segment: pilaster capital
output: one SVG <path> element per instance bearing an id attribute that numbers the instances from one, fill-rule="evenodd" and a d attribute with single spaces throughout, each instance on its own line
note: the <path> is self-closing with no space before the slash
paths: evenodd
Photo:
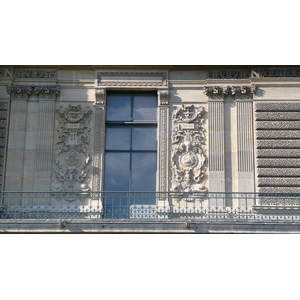
<path id="1" fill-rule="evenodd" d="M 167 105 L 169 104 L 169 90 L 158 90 L 157 93 L 158 93 L 159 103 L 160 106 Z"/>
<path id="2" fill-rule="evenodd" d="M 227 92 L 227 87 L 213 86 L 204 86 L 204 94 L 207 95 L 210 100 L 224 100 L 225 96 L 226 96 L 228 91 Z"/>
<path id="3" fill-rule="evenodd" d="M 32 94 L 33 90 L 32 86 L 28 85 L 11 85 L 6 87 L 7 93 L 11 95 L 11 98 L 22 99 L 27 99 L 30 94 Z"/>
<path id="4" fill-rule="evenodd" d="M 41 99 L 56 99 L 57 95 L 61 94 L 60 93 L 60 86 L 56 85 L 41 85 L 37 86 L 34 86 L 34 93 L 38 95 L 40 98 Z"/>
<path id="5" fill-rule="evenodd" d="M 249 100 L 253 99 L 253 96 L 256 92 L 256 86 L 222 86 L 224 87 L 216 86 L 205 86 L 204 89 L 204 94 L 208 95 L 209 100 L 223 100 L 227 96 L 233 96 L 235 100 Z"/>
<path id="6" fill-rule="evenodd" d="M 252 100 L 253 98 L 253 96 L 256 92 L 256 86 L 231 86 L 230 88 L 229 86 L 232 95 L 234 96 L 235 100 Z"/>

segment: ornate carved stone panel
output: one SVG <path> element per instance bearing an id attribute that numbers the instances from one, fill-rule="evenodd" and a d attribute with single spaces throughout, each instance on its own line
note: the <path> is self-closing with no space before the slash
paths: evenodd
<path id="1" fill-rule="evenodd" d="M 205 140 L 204 117 L 205 111 L 203 106 L 196 107 L 193 105 L 182 105 L 180 106 L 174 106 L 172 113 L 172 151 L 171 156 L 172 164 L 171 168 L 172 174 L 172 180 L 171 191 L 187 192 L 204 191 L 208 190 L 205 186 L 206 181 L 205 177 L 206 173 L 206 158 L 204 144 L 205 146 Z"/>
<path id="2" fill-rule="evenodd" d="M 66 108 L 62 106 L 56 111 L 58 119 L 57 137 L 55 145 L 56 147 L 56 151 L 54 169 L 54 175 L 52 187 L 53 191 L 89 191 L 90 189 L 89 185 L 90 177 L 91 156 L 89 152 L 90 144 L 90 122 L 92 110 L 89 107 L 83 108 L 79 105 L 71 105 L 71 104 Z"/>

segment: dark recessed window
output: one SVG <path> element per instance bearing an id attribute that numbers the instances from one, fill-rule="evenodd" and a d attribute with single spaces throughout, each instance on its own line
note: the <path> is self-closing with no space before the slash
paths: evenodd
<path id="1" fill-rule="evenodd" d="M 150 92 L 107 92 L 106 125 L 105 161 L 104 182 L 104 191 L 118 192 L 122 191 L 129 192 L 133 192 L 156 191 L 157 141 L 157 98 L 156 93 Z M 119 199 L 110 197 L 105 197 L 104 206 L 129 206 L 133 204 L 155 204 L 155 198 L 142 198 L 141 199 L 125 198 Z"/>

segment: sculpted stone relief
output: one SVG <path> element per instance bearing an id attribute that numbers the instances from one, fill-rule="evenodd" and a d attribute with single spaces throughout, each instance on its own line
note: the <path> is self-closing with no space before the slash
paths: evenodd
<path id="1" fill-rule="evenodd" d="M 179 106 L 174 106 L 172 113 L 172 163 L 171 169 L 172 173 L 172 180 L 171 191 L 182 192 L 207 191 L 205 185 L 206 163 L 205 165 L 206 159 L 204 146 L 205 142 L 204 129 L 204 117 L 205 112 L 203 106 L 196 107 L 193 105 L 183 105 Z"/>
<path id="2" fill-rule="evenodd" d="M 89 183 L 90 179 L 89 179 L 91 163 L 91 156 L 89 152 L 90 140 L 90 129 L 89 124 L 91 117 L 92 110 L 88 107 L 84 109 L 79 105 L 70 105 L 65 108 L 62 105 L 57 111 L 59 125 L 57 130 L 58 134 L 56 144 L 56 154 L 54 168 L 54 175 L 52 187 L 53 191 L 90 191 Z"/>

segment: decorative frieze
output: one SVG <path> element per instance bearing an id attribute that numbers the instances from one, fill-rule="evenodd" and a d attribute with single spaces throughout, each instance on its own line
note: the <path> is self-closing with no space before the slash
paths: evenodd
<path id="1" fill-rule="evenodd" d="M 289 69 L 285 68 L 269 68 L 265 69 L 261 68 L 263 69 L 253 69 L 251 72 L 251 77 L 255 78 L 266 77 L 300 77 L 300 68 L 293 68 Z"/>
<path id="2" fill-rule="evenodd" d="M 33 69 L 30 69 L 26 70 L 14 70 L 13 73 L 13 78 L 17 79 L 22 78 L 29 78 L 36 79 L 40 78 L 45 79 L 54 79 L 57 77 L 57 73 L 56 70 L 45 70 Z"/>
<path id="3" fill-rule="evenodd" d="M 250 78 L 250 71 L 234 70 L 209 70 L 208 73 L 208 78 L 211 79 L 246 79 Z"/>
<path id="4" fill-rule="evenodd" d="M 13 73 L 13 69 L 11 68 L 0 68 L 0 78 L 11 78 Z"/>
<path id="5" fill-rule="evenodd" d="M 204 146 L 205 142 L 204 116 L 205 111 L 203 106 L 196 107 L 193 105 L 183 105 L 181 106 L 174 106 L 172 113 L 172 149 L 171 158 L 172 164 L 171 168 L 172 172 L 172 182 L 171 191 L 181 191 L 185 192 L 204 191 L 208 191 L 205 185 L 206 181 L 206 158 Z"/>
<path id="6" fill-rule="evenodd" d="M 79 105 L 70 105 L 65 108 L 61 106 L 57 111 L 58 123 L 56 146 L 56 152 L 54 170 L 54 175 L 52 187 L 54 191 L 89 191 L 90 172 L 91 156 L 89 152 L 90 142 L 90 133 L 91 129 L 89 124 L 91 117 L 92 110 L 88 107 L 84 109 Z"/>
<path id="7" fill-rule="evenodd" d="M 126 87 L 153 87 L 166 86 L 168 85 L 167 72 L 125 72 L 119 71 L 121 72 L 97 72 L 98 82 L 98 86 L 105 86 Z"/>

